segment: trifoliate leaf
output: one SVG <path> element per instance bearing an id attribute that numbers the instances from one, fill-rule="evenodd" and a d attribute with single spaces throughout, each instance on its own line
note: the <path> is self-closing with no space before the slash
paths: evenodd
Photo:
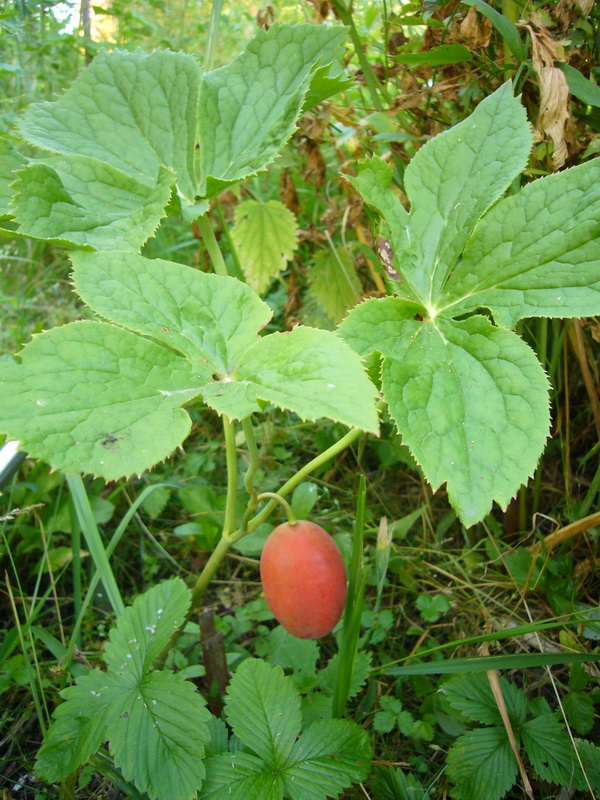
<path id="1" fill-rule="evenodd" d="M 249 285 L 259 294 L 263 294 L 274 280 L 285 268 L 287 262 L 291 259 L 298 242 L 298 227 L 294 214 L 279 201 L 272 200 L 264 203 L 253 200 L 244 200 L 235 210 L 235 223 L 231 231 L 232 239 L 238 250 L 243 272 Z"/>
<path id="2" fill-rule="evenodd" d="M 522 741 L 528 757 L 537 774 L 544 780 L 563 785 L 577 782 L 580 775 L 580 770 L 572 744 L 563 726 L 554 716 L 546 714 L 527 721 L 521 728 Z"/>
<path id="3" fill-rule="evenodd" d="M 21 352 L 21 363 L 0 363 L 0 429 L 16 440 L 34 457 L 44 459 L 59 470 L 92 472 L 110 480 L 142 471 L 170 454 L 186 437 L 191 427 L 190 417 L 179 406 L 199 393 L 194 371 L 189 363 L 147 339 L 103 323 L 83 321 L 69 324 L 36 336 Z"/>
<path id="4" fill-rule="evenodd" d="M 308 280 L 310 289 L 319 304 L 333 322 L 339 322 L 350 308 L 355 306 L 361 295 L 361 285 L 352 260 L 345 248 L 337 247 L 332 250 L 324 250 L 317 253 L 308 271 Z"/>
<path id="5" fill-rule="evenodd" d="M 211 196 L 224 186 L 266 168 L 292 133 L 310 83 L 312 73 L 316 66 L 337 60 L 340 46 L 346 35 L 346 30 L 341 27 L 317 26 L 308 24 L 289 26 L 275 24 L 266 31 L 261 29 L 243 53 L 227 66 L 204 74 L 200 96 L 200 142 L 201 196 Z"/>
<path id="6" fill-rule="evenodd" d="M 238 752 L 232 752 L 207 759 L 206 763 L 207 777 L 203 784 L 199 796 L 200 800 L 269 800 L 283 800 L 283 781 L 281 775 L 274 774 L 271 766 L 250 753 Z"/>
<path id="7" fill-rule="evenodd" d="M 18 173 L 18 179 L 14 184 L 14 213 L 20 224 L 19 233 L 37 239 L 67 241 L 77 245 L 109 250 L 118 250 L 128 246 L 136 251 L 153 234 L 163 216 L 175 177 L 171 171 L 160 166 L 155 184 L 148 185 L 97 159 L 83 156 L 53 158 L 47 163 L 34 163 Z"/>
<path id="8" fill-rule="evenodd" d="M 583 692 L 571 692 L 563 699 L 563 709 L 566 715 L 570 725 L 577 733 L 584 735 L 590 733 L 594 726 L 595 711 L 594 707 L 594 703 L 591 695 Z"/>
<path id="9" fill-rule="evenodd" d="M 455 785 L 449 794 L 457 800 L 500 800 L 515 782 L 518 770 L 517 762 L 504 727 L 488 727 L 470 731 L 457 738 L 448 751 L 446 762 L 448 776 Z"/>
<path id="10" fill-rule="evenodd" d="M 205 776 L 204 759 L 204 746 L 210 737 L 206 723 L 210 715 L 194 685 L 179 674 L 164 672 L 146 673 L 137 684 L 127 687 L 124 681 L 122 693 L 112 705 L 113 716 L 108 722 L 108 735 L 115 764 L 121 770 L 125 780 L 132 781 L 141 792 L 147 792 L 153 800 L 193 800 Z"/>
<path id="11" fill-rule="evenodd" d="M 589 740 L 575 739 L 575 744 L 583 765 L 587 779 L 593 790 L 600 791 L 600 748 Z M 583 790 L 588 789 L 588 785 L 582 773 L 579 780 L 575 782 L 576 787 Z"/>
<path id="12" fill-rule="evenodd" d="M 35 769 L 43 779 L 49 782 L 57 782 L 69 776 L 92 755 L 96 752 L 107 737 L 106 729 L 110 706 L 115 696 L 113 688 L 115 680 L 99 670 L 93 670 L 77 679 L 77 684 L 66 689 L 61 694 L 65 701 L 58 705 L 53 715 L 54 719 L 46 734 L 36 762 Z"/>
<path id="13" fill-rule="evenodd" d="M 194 157 L 197 120 L 197 100 L 200 71 L 199 65 L 191 55 L 159 50 L 148 55 L 137 49 L 135 52 L 117 51 L 109 53 L 103 50 L 56 101 L 29 105 L 20 123 L 20 132 L 27 141 L 45 150 L 66 155 L 81 155 L 96 158 L 148 185 L 155 185 L 161 166 L 168 168 L 177 175 L 177 185 L 183 196 L 192 200 L 195 195 Z"/>
<path id="14" fill-rule="evenodd" d="M 191 602 L 191 593 L 180 577 L 162 582 L 137 597 L 133 604 L 118 619 L 115 627 L 111 629 L 109 640 L 105 646 L 104 659 L 111 671 L 139 682 L 168 642 L 173 632 L 182 624 Z"/>
<path id="15" fill-rule="evenodd" d="M 226 701 L 226 716 L 235 734 L 253 751 L 273 768 L 281 770 L 287 762 L 301 725 L 300 700 L 291 678 L 285 677 L 281 668 L 269 666 L 266 662 L 258 659 L 247 659 L 238 668 L 229 686 Z"/>
<path id="16" fill-rule="evenodd" d="M 488 679 L 486 675 L 475 673 L 454 678 L 443 684 L 443 692 L 453 707 L 469 719 L 487 724 L 502 724 L 502 719 Z M 523 691 L 501 676 L 499 681 L 507 711 L 512 725 L 516 727 L 522 725 L 525 720 L 527 712 L 527 705 Z"/>
<path id="17" fill-rule="evenodd" d="M 483 306 L 490 308 L 498 324 L 512 328 L 520 318 L 534 316 L 557 317 L 578 317 L 600 313 L 600 232 L 598 221 L 600 214 L 600 160 L 594 159 L 584 164 L 530 183 L 517 193 L 497 203 L 475 228 L 465 248 L 462 260 L 449 280 L 442 295 L 446 313 L 454 315 Z"/>
<path id="18" fill-rule="evenodd" d="M 314 723 L 298 740 L 293 747 L 284 776 L 285 790 L 293 800 L 324 800 L 328 797 L 337 797 L 340 792 L 354 782 L 365 779 L 370 770 L 372 753 L 367 733 L 354 723 L 346 720 L 327 720 Z"/>
<path id="19" fill-rule="evenodd" d="M 429 800 L 430 796 L 420 782 L 411 774 L 406 774 L 399 768 L 377 766 L 374 770 L 369 783 L 378 800 Z"/>

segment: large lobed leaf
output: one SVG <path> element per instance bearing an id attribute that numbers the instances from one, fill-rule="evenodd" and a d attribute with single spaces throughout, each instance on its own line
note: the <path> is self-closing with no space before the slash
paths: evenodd
<path id="1" fill-rule="evenodd" d="M 383 393 L 397 427 L 434 489 L 446 482 L 450 501 L 466 526 L 486 516 L 494 500 L 504 507 L 534 471 L 549 431 L 548 383 L 542 368 L 529 346 L 508 329 L 524 316 L 576 316 L 600 313 L 600 162 L 595 161 L 534 182 L 504 200 L 499 198 L 524 166 L 531 144 L 531 134 L 522 108 L 507 83 L 480 104 L 470 117 L 424 145 L 406 170 L 405 189 L 412 208 L 407 213 L 391 190 L 391 168 L 376 157 L 362 164 L 353 183 L 382 216 L 392 252 L 393 266 L 400 276 L 394 287 L 401 297 L 367 301 L 351 311 L 338 331 L 362 356 L 375 351 L 383 356 L 381 377 Z M 500 328 L 475 312 L 487 307 Z"/>
<path id="2" fill-rule="evenodd" d="M 268 32 L 261 30 L 247 48 L 231 65 L 203 75 L 194 56 L 166 51 L 101 52 L 61 96 L 51 102 L 31 104 L 19 122 L 21 138 L 48 154 L 41 162 L 28 162 L 6 141 L 0 142 L 0 172 L 4 185 L 0 197 L 0 215 L 14 216 L 20 227 L 18 234 L 83 247 L 139 250 L 167 212 L 179 211 L 187 222 L 206 212 L 209 197 L 221 187 L 267 168 L 291 134 L 317 67 L 327 65 L 339 58 L 345 28 L 304 24 L 292 26 L 272 26 Z M 16 199 L 10 184 L 19 168 Z M 328 91 L 345 84 L 333 78 Z M 314 88 L 322 95 L 324 86 Z"/>
<path id="3" fill-rule="evenodd" d="M 207 274 L 168 261 L 146 259 L 132 252 L 96 253 L 75 253 L 74 283 L 90 306 L 116 325 L 89 321 L 73 323 L 36 336 L 22 351 L 20 363 L 0 363 L 0 430 L 19 441 L 32 456 L 42 458 L 62 470 L 90 472 L 111 479 L 141 472 L 168 456 L 188 434 L 192 423 L 182 404 L 200 396 L 219 413 L 240 420 L 261 409 L 261 403 L 272 403 L 312 421 L 324 416 L 366 430 L 377 431 L 376 390 L 366 376 L 359 356 L 332 332 L 299 327 L 285 334 L 258 335 L 272 313 L 250 288 L 236 279 Z"/>
<path id="4" fill-rule="evenodd" d="M 261 29 L 243 52 L 231 64 L 203 75 L 200 99 L 200 194 L 210 196 L 218 192 L 223 186 L 264 169 L 275 157 L 292 133 L 310 84 L 315 66 L 329 63 L 337 59 L 346 33 L 346 28 L 308 25 L 281 26 L 276 23 L 266 31 Z"/>

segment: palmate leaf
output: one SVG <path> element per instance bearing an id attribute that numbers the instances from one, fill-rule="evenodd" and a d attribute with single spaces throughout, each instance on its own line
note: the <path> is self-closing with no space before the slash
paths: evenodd
<path id="1" fill-rule="evenodd" d="M 15 215 L 20 223 L 19 233 L 35 239 L 56 240 L 99 249 L 122 249 L 129 246 L 136 251 L 154 233 L 170 197 L 174 174 L 160 166 L 155 184 L 148 185 L 97 159 L 85 156 L 56 157 L 48 163 L 36 163 L 17 173 L 13 186 L 15 194 L 13 202 Z"/>
<path id="2" fill-rule="evenodd" d="M 193 56 L 159 50 L 149 55 L 138 50 L 134 52 L 116 51 L 110 54 L 103 50 L 56 101 L 29 105 L 19 125 L 22 138 L 44 150 L 65 155 L 81 155 L 96 158 L 148 185 L 155 185 L 161 166 L 166 167 L 176 174 L 178 188 L 184 197 L 191 199 L 195 196 L 194 148 L 196 135 L 197 99 L 201 70 Z"/>
<path id="3" fill-rule="evenodd" d="M 394 288 L 400 297 L 368 301 L 353 309 L 339 327 L 339 334 L 362 355 L 378 351 L 382 356 L 382 389 L 398 429 L 434 489 L 446 482 L 449 498 L 465 526 L 481 521 L 496 500 L 503 508 L 533 473 L 549 432 L 548 384 L 542 368 L 530 348 L 508 329 L 524 316 L 581 316 L 600 312 L 600 163 L 595 161 L 534 182 L 504 200 L 499 198 L 524 166 L 531 144 L 531 134 L 522 108 L 507 83 L 479 105 L 470 117 L 421 147 L 406 171 L 405 190 L 412 207 L 407 213 L 391 190 L 391 168 L 375 157 L 363 164 L 353 182 L 368 203 L 378 210 L 391 245 L 394 269 L 401 275 Z M 476 313 L 486 307 L 500 328 Z"/>
<path id="4" fill-rule="evenodd" d="M 14 173 L 21 168 L 27 163 L 27 159 L 23 156 L 5 139 L 0 139 L 0 217 L 14 215 L 14 209 L 10 204 L 12 198 L 13 192 L 10 185 L 14 180 Z"/>
<path id="5" fill-rule="evenodd" d="M 21 352 L 22 363 L 0 363 L 0 430 L 15 438 L 33 456 L 47 460 L 57 469 L 92 473 L 110 479 L 141 472 L 168 456 L 188 435 L 192 420 L 180 406 L 199 395 L 216 411 L 240 420 L 261 409 L 261 402 L 272 403 L 310 420 L 326 417 L 366 430 L 377 431 L 376 390 L 366 376 L 359 356 L 333 333 L 301 327 L 285 334 L 257 335 L 272 313 L 248 286 L 232 278 L 207 274 L 170 262 L 146 259 L 132 252 L 80 253 L 74 255 L 75 284 L 91 308 L 125 329 L 99 322 L 76 322 L 36 336 Z"/>
<path id="6" fill-rule="evenodd" d="M 340 54 L 340 48 L 347 31 L 340 27 L 305 25 L 283 26 L 275 24 L 266 31 L 261 29 L 243 52 L 230 65 L 204 74 L 200 97 L 200 192 L 202 196 L 212 196 L 228 184 L 265 169 L 292 134 L 315 68 L 336 60 Z"/>
<path id="7" fill-rule="evenodd" d="M 174 358 L 163 348 L 148 340 L 104 323 L 83 321 L 72 323 L 36 336 L 21 352 L 21 364 L 7 363 L 0 364 L 0 429 L 19 442 L 32 456 L 46 460 L 56 468 L 68 471 L 83 471 L 102 476 L 109 480 L 138 473 L 170 454 L 190 432 L 191 419 L 179 406 L 200 392 L 190 364 L 182 359 Z"/>
<path id="8" fill-rule="evenodd" d="M 259 294 L 265 292 L 272 282 L 283 270 L 287 262 L 291 259 L 298 242 L 298 228 L 295 216 L 279 201 L 272 200 L 264 203 L 253 200 L 245 200 L 237 206 L 235 213 L 235 223 L 231 231 L 231 236 L 240 254 L 242 268 L 248 284 Z"/>
<path id="9" fill-rule="evenodd" d="M 17 125 L 24 141 L 48 153 L 42 163 L 32 162 L 19 172 L 18 202 L 14 203 L 13 177 L 27 161 L 5 141 L 0 143 L 0 175 L 4 186 L 0 195 L 0 215 L 11 216 L 21 225 L 16 234 L 79 247 L 139 249 L 167 213 L 178 211 L 188 223 L 207 211 L 206 191 L 212 197 L 213 190 L 267 168 L 292 133 L 316 69 L 337 60 L 345 28 L 313 25 L 272 26 L 268 32 L 261 30 L 247 48 L 230 66 L 203 75 L 194 56 L 166 51 L 101 52 L 56 101 L 31 104 Z M 325 89 L 325 96 L 344 85 L 333 78 Z"/>
<path id="10" fill-rule="evenodd" d="M 549 424 L 548 384 L 544 372 L 532 351 L 515 333 L 494 327 L 485 317 L 475 316 L 461 322 L 441 319 L 422 323 L 402 318 L 413 309 L 400 299 L 389 298 L 364 302 L 340 325 L 339 332 L 361 355 L 377 350 L 385 356 L 382 369 L 382 386 L 391 414 L 411 451 L 435 490 L 445 481 L 450 501 L 466 525 L 475 524 L 489 511 L 493 499 L 505 507 L 518 485 L 532 474 L 547 436 Z M 393 328 L 394 337 L 383 338 Z M 394 326 L 392 317 L 396 312 L 398 316 Z"/>
<path id="11" fill-rule="evenodd" d="M 597 314 L 600 304 L 600 159 L 595 160 L 528 184 L 519 192 L 499 202 L 477 225 L 465 248 L 462 260 L 449 280 L 440 299 L 444 314 L 456 315 L 483 306 L 490 308 L 497 323 L 512 328 L 520 318 L 534 316 L 557 317 L 578 317 Z"/>

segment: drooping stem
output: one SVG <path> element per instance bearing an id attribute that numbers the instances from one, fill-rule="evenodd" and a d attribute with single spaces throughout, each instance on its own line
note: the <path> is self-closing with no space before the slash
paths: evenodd
<path id="1" fill-rule="evenodd" d="M 227 277 L 228 273 L 226 265 L 212 228 L 206 214 L 198 218 L 196 222 L 203 241 L 209 255 L 215 274 Z"/>
<path id="2" fill-rule="evenodd" d="M 286 513 L 290 525 L 295 525 L 297 522 L 296 518 L 290 505 L 286 500 L 277 493 L 269 492 L 264 492 L 257 496 L 257 501 L 260 501 L 269 498 L 275 503 L 282 506 Z"/>
<path id="3" fill-rule="evenodd" d="M 277 495 L 284 497 L 292 491 L 304 478 L 350 445 L 364 432 L 359 429 L 352 429 L 343 437 L 304 466 L 278 490 Z M 270 500 L 264 508 L 253 518 L 249 520 L 245 529 L 235 532 L 232 536 L 232 541 L 236 541 L 244 535 L 253 531 L 269 517 L 276 505 L 276 500 Z"/>

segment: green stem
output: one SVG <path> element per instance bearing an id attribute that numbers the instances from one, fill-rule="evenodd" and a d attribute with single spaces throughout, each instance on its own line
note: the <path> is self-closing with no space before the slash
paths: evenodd
<path id="1" fill-rule="evenodd" d="M 213 69 L 214 59 L 215 52 L 222 9 L 222 0 L 213 0 L 207 40 L 206 45 L 206 49 L 203 66 L 203 71 L 207 72 Z"/>
<path id="2" fill-rule="evenodd" d="M 247 493 L 256 498 L 256 491 L 253 485 L 253 481 L 259 466 L 259 455 L 253 428 L 250 417 L 246 417 L 242 422 L 242 426 L 248 450 L 250 460 L 250 464 L 244 477 L 244 483 Z"/>
<path id="3" fill-rule="evenodd" d="M 246 281 L 244 273 L 238 256 L 237 249 L 234 243 L 226 220 L 221 205 L 217 198 L 215 201 L 215 209 L 219 217 L 222 232 L 227 242 L 227 247 L 233 261 L 233 270 L 234 276 L 244 282 Z"/>
<path id="4" fill-rule="evenodd" d="M 285 511 L 290 525 L 295 525 L 297 521 L 290 504 L 282 497 L 279 494 L 271 492 L 264 492 L 257 496 L 257 501 L 261 501 L 267 498 L 269 498 L 277 504 L 281 505 Z"/>
<path id="5" fill-rule="evenodd" d="M 332 458 L 351 444 L 364 432 L 359 429 L 352 429 L 336 443 L 310 461 L 285 483 L 278 491 L 279 496 L 284 497 L 288 494 L 309 474 Z M 234 542 L 246 534 L 250 533 L 260 526 L 269 516 L 277 505 L 276 500 L 270 500 L 264 508 L 253 518 L 247 524 L 245 531 L 237 531 L 231 537 Z"/>
<path id="6" fill-rule="evenodd" d="M 391 103 L 391 99 L 387 91 L 377 79 L 367 58 L 362 48 L 360 37 L 351 12 L 343 0 L 333 0 L 333 4 L 340 19 L 344 25 L 348 26 L 350 30 L 350 34 L 372 102 L 376 110 L 383 111 L 383 106 L 379 97 L 379 91 L 389 105 Z"/>
<path id="7" fill-rule="evenodd" d="M 223 423 L 226 451 L 227 475 L 227 495 L 225 515 L 225 519 L 223 527 L 222 536 L 227 537 L 235 529 L 236 525 L 235 519 L 236 513 L 237 489 L 237 455 L 235 441 L 235 428 L 234 424 L 227 416 L 223 415 Z"/>
<path id="8" fill-rule="evenodd" d="M 226 520 L 222 537 L 201 572 L 192 591 L 192 600 L 189 611 L 181 627 L 172 634 L 169 641 L 157 658 L 155 664 L 159 666 L 163 665 L 170 650 L 177 640 L 185 623 L 191 614 L 197 607 L 210 581 L 233 543 L 256 529 L 267 519 L 283 496 L 288 494 L 310 473 L 342 451 L 358 438 L 364 432 L 359 429 L 352 429 L 337 442 L 309 462 L 282 486 L 277 494 L 278 500 L 273 499 L 274 495 L 270 493 L 264 493 L 271 498 L 265 507 L 245 525 L 233 533 L 226 533 L 226 528 L 228 516 L 226 511 Z M 381 410 L 385 404 L 383 400 L 378 403 L 377 409 Z M 232 477 L 228 457 L 228 477 Z M 229 488 L 228 493 L 228 505 L 230 492 Z M 228 479 L 228 487 L 232 486 Z"/>
<path id="9" fill-rule="evenodd" d="M 502 0 L 502 14 L 508 19 L 515 23 L 519 20 L 521 14 L 521 10 L 518 4 L 513 0 Z M 505 61 L 505 68 L 504 73 L 505 79 L 511 79 L 514 73 L 514 57 L 506 41 L 503 41 L 503 50 Z"/>
<path id="10" fill-rule="evenodd" d="M 224 259 L 217 242 L 206 213 L 197 219 L 198 228 L 212 263 L 214 271 L 217 275 L 228 277 L 228 271 Z"/>

